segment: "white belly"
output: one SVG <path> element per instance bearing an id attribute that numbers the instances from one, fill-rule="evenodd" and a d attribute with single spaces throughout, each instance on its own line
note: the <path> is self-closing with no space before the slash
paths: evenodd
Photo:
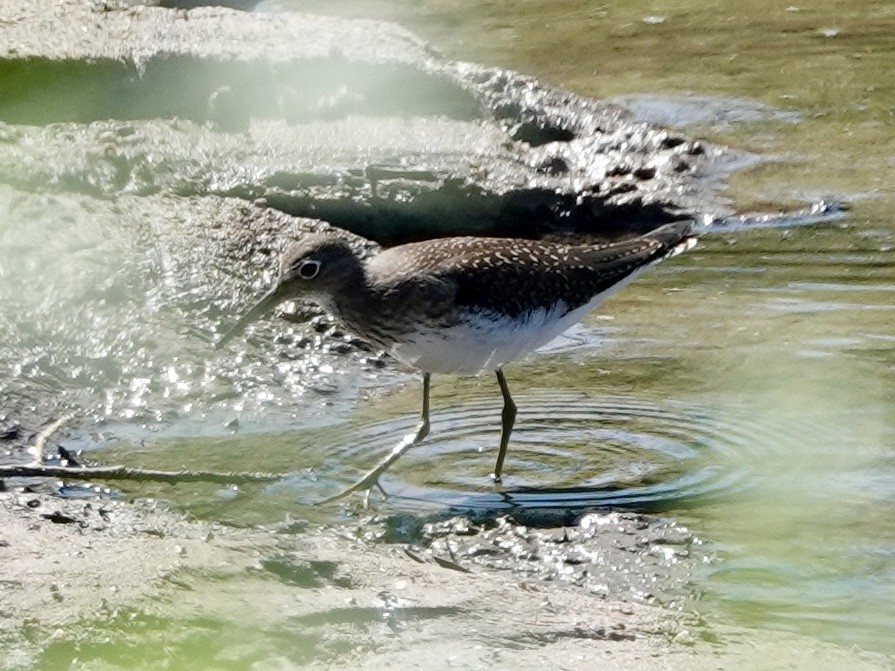
<path id="1" fill-rule="evenodd" d="M 588 303 L 569 312 L 562 301 L 550 310 L 539 309 L 527 314 L 524 319 L 513 320 L 505 316 L 483 312 L 461 324 L 445 329 L 409 337 L 391 348 L 390 353 L 401 362 L 427 372 L 474 374 L 494 370 L 548 343 L 580 321 L 606 299 L 634 280 L 649 264 L 638 269 L 608 290 L 593 297 Z"/>

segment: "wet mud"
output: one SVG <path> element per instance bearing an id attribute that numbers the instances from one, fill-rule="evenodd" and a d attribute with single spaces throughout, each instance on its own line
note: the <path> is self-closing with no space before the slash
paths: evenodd
<path id="1" fill-rule="evenodd" d="M 762 634 L 763 659 L 756 658 L 754 637 L 704 620 L 685 609 L 687 562 L 700 557 L 700 543 L 684 527 L 635 514 L 615 512 L 589 514 L 577 521 L 554 519 L 549 527 L 529 526 L 509 517 L 428 519 L 361 516 L 334 527 L 319 527 L 298 519 L 246 529 L 190 520 L 160 501 L 75 500 L 24 491 L 0 493 L 0 545 L 2 612 L 0 623 L 1 668 L 7 671 L 41 668 L 155 669 L 175 659 L 185 668 L 219 664 L 226 668 L 417 668 L 427 658 L 434 668 L 478 669 L 489 666 L 537 670 L 558 662 L 566 669 L 633 669 L 790 668 L 810 662 L 813 669 L 888 669 L 886 657 L 840 649 L 786 634 Z"/>
<path id="2" fill-rule="evenodd" d="M 0 244 L 11 252 L 2 266 L 12 300 L 4 301 L 1 364 L 6 382 L 1 390 L 4 445 L 19 448 L 45 423 L 67 412 L 89 424 L 108 420 L 161 421 L 231 393 L 240 369 L 210 370 L 207 343 L 267 280 L 285 240 L 330 224 L 383 244 L 453 234 L 611 238 L 639 232 L 682 217 L 722 217 L 727 211 L 709 176 L 731 152 L 628 117 L 616 107 L 553 89 L 519 73 L 442 59 L 427 45 L 395 24 L 294 14 L 248 14 L 223 8 L 172 9 L 135 5 L 36 2 L 3 4 L 0 25 L 0 212 L 7 223 Z M 315 333 L 299 335 L 297 344 L 319 343 L 322 329 L 335 350 L 354 349 L 342 333 L 317 322 Z M 164 368 L 186 395 L 161 383 Z"/>
<path id="3" fill-rule="evenodd" d="M 211 343 L 271 280 L 279 253 L 292 238 L 336 226 L 359 250 L 453 233 L 606 240 L 637 233 L 674 220 L 719 221 L 732 214 L 716 187 L 741 155 L 632 118 L 613 106 L 557 91 L 519 73 L 445 60 L 413 35 L 393 24 L 292 14 L 254 15 L 220 8 L 174 9 L 127 4 L 35 1 L 0 3 L 0 268 L 4 292 L 0 313 L 0 463 L 25 463 L 39 429 L 62 415 L 74 416 L 62 434 L 101 444 L 113 425 L 129 424 L 137 436 L 186 420 L 230 425 L 234 401 L 275 421 L 296 412 L 301 394 L 334 371 L 376 372 L 389 362 L 320 314 L 298 305 L 286 308 L 292 325 L 259 324 L 239 352 L 216 353 Z M 6 480 L 0 493 L 1 668 L 69 668 L 74 660 L 97 659 L 110 638 L 151 669 L 143 649 L 126 647 L 134 630 L 152 644 L 161 623 L 175 621 L 189 634 L 173 647 L 188 658 L 192 636 L 221 636 L 239 625 L 275 642 L 267 652 L 232 650 L 232 656 L 260 654 L 267 668 L 404 665 L 437 653 L 468 669 L 491 663 L 495 646 L 507 668 L 543 668 L 562 655 L 567 668 L 644 668 L 671 645 L 694 640 L 666 611 L 679 608 L 699 541 L 672 522 L 629 513 L 602 512 L 544 523 L 508 518 L 357 518 L 333 528 L 294 526 L 236 529 L 191 521 L 155 502 L 63 498 L 59 483 Z M 352 386 L 333 402 L 349 404 L 358 393 Z M 58 459 L 59 440 L 52 439 L 44 456 Z"/>
<path id="4" fill-rule="evenodd" d="M 571 668 L 584 668 L 585 657 L 597 653 L 632 659 L 647 657 L 673 632 L 650 604 L 659 599 L 657 585 L 665 589 L 686 576 L 681 561 L 693 539 L 686 530 L 625 513 L 594 514 L 576 526 L 531 530 L 505 517 L 475 521 L 462 517 L 427 522 L 410 517 L 373 519 L 364 517 L 334 528 L 313 528 L 299 520 L 251 530 L 190 521 L 158 501 L 122 502 L 103 497 L 83 501 L 19 491 L 0 495 L 3 616 L 0 620 L 5 669 L 55 668 L 104 658 L 102 648 L 112 642 L 137 660 L 140 651 L 127 652 L 127 638 L 142 630 L 151 644 L 152 630 L 170 617 L 182 633 L 171 654 L 188 655 L 192 639 L 237 626 L 255 628 L 283 642 L 300 630 L 302 643 L 277 645 L 264 660 L 287 656 L 292 664 L 351 664 L 383 655 L 406 661 L 432 642 L 445 651 L 468 636 L 479 643 L 459 651 L 460 668 L 475 668 L 495 647 L 526 659 L 524 669 L 557 653 L 583 655 Z M 235 606 L 260 601 L 267 607 L 243 611 Z M 232 654 L 224 643 L 218 654 Z M 514 617 L 501 616 L 510 607 Z"/>

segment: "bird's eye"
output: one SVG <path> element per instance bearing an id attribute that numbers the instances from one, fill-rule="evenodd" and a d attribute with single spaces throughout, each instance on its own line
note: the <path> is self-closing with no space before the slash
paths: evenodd
<path id="1" fill-rule="evenodd" d="M 304 260 L 297 269 L 297 275 L 303 279 L 308 280 L 312 279 L 318 275 L 321 266 L 321 262 L 317 260 Z"/>

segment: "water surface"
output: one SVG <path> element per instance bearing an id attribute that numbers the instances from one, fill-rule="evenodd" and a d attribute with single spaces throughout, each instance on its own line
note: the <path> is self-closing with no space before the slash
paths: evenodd
<path id="1" fill-rule="evenodd" d="M 895 54 L 892 5 L 884 2 L 742 3 L 719 0 L 602 5 L 578 1 L 501 3 L 334 3 L 330 10 L 398 18 L 452 56 L 520 69 L 580 93 L 618 100 L 648 118 L 650 109 L 670 110 L 658 122 L 686 124 L 688 132 L 753 151 L 770 159 L 732 177 L 729 194 L 739 209 L 772 212 L 830 197 L 853 204 L 846 220 L 838 225 L 783 231 L 742 232 L 706 239 L 699 249 L 652 273 L 607 305 L 608 318 L 589 319 L 582 348 L 537 356 L 509 370 L 509 380 L 522 401 L 515 444 L 509 455 L 507 487 L 592 488 L 584 497 L 613 497 L 609 480 L 634 497 L 643 496 L 693 527 L 712 549 L 696 588 L 705 593 L 700 608 L 723 621 L 787 630 L 894 654 L 895 593 L 895 283 L 892 167 L 894 91 L 889 67 Z M 485 499 L 494 497 L 483 483 L 492 454 L 478 453 L 496 440 L 498 402 L 491 379 L 454 382 L 443 398 L 435 387 L 436 435 L 390 474 L 396 488 L 434 499 L 448 491 Z M 394 420 L 367 406 L 365 431 Z M 415 389 L 401 392 L 402 410 L 414 413 Z M 437 471 L 426 468 L 427 456 L 438 454 Z"/>
<path id="2" fill-rule="evenodd" d="M 499 432 L 500 394 L 493 378 L 434 378 L 432 436 L 390 470 L 382 483 L 392 495 L 383 510 L 622 506 L 644 509 L 684 522 L 703 541 L 704 563 L 694 579 L 695 607 L 711 622 L 789 631 L 808 638 L 895 654 L 895 374 L 895 282 L 892 172 L 895 36 L 891 3 L 823 1 L 803 7 L 761 1 L 633 2 L 616 7 L 582 2 L 477 3 L 457 1 L 371 5 L 353 2 L 349 11 L 398 17 L 452 56 L 520 69 L 584 94 L 613 99 L 645 116 L 687 125 L 686 132 L 751 150 L 769 159 L 734 177 L 728 193 L 739 210 L 778 211 L 828 197 L 852 203 L 846 219 L 834 224 L 706 235 L 698 249 L 655 269 L 558 342 L 506 370 L 520 409 L 502 489 L 488 483 Z M 256 333 L 241 352 L 213 353 L 183 325 L 171 323 L 163 345 L 148 343 L 129 370 L 107 370 L 109 377 L 132 376 L 130 393 L 95 410 L 108 423 L 72 446 L 104 446 L 106 458 L 156 468 L 186 467 L 294 472 L 296 476 L 274 486 L 227 493 L 215 487 L 145 487 L 128 493 L 168 497 L 196 515 L 241 524 L 272 522 L 289 514 L 325 522 L 340 513 L 312 511 L 306 505 L 354 479 L 411 428 L 418 412 L 419 382 L 414 374 L 364 363 L 345 369 L 337 352 L 317 351 L 291 361 L 272 361 L 261 354 L 274 328 Z M 141 241 L 109 238 L 94 222 L 70 222 L 78 235 L 43 239 L 34 256 L 19 247 L 23 228 L 0 230 L 16 253 L 3 262 L 0 282 L 19 310 L 28 310 L 63 291 L 73 294 L 72 305 L 99 286 L 124 300 L 147 293 L 107 267 L 110 255 L 143 262 Z M 139 322 L 119 331 L 98 316 L 104 341 L 84 345 L 85 372 L 98 360 L 114 360 L 118 338 L 131 338 Z M 208 350 L 208 368 L 198 372 L 165 363 L 155 352 L 185 341 L 191 352 Z M 34 340 L 77 338 L 81 314 L 34 324 Z M 245 360 L 238 397 L 229 398 L 215 377 L 227 355 Z M 58 371 L 47 387 L 103 389 L 103 378 L 77 379 L 78 372 Z M 169 412 L 156 417 L 141 415 L 147 396 L 171 398 Z M 148 294 L 146 315 L 168 294 Z M 47 268 L 80 269 L 77 275 L 46 273 Z M 28 375 L 27 359 L 11 375 Z"/>

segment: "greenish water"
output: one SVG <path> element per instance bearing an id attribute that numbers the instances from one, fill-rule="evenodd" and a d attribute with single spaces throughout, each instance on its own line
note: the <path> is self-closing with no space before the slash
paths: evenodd
<path id="1" fill-rule="evenodd" d="M 605 329 L 601 350 L 538 357 L 512 369 L 510 383 L 536 397 L 544 389 L 589 390 L 598 415 L 601 402 L 618 396 L 711 418 L 722 438 L 705 438 L 704 424 L 694 422 L 688 438 L 701 454 L 684 462 L 698 474 L 714 463 L 728 491 L 665 512 L 687 522 L 707 542 L 712 558 L 698 577 L 703 609 L 719 619 L 758 627 L 784 629 L 895 654 L 895 397 L 895 224 L 892 219 L 895 86 L 890 72 L 895 53 L 895 6 L 888 2 L 823 0 L 811 3 L 655 0 L 608 4 L 575 1 L 483 3 L 455 0 L 451 2 L 332 3 L 331 10 L 400 20 L 452 57 L 514 68 L 596 98 L 714 96 L 757 101 L 787 114 L 737 123 L 693 113 L 688 133 L 755 151 L 770 159 L 732 178 L 729 195 L 740 211 L 776 211 L 828 196 L 853 204 L 844 224 L 788 231 L 757 231 L 707 238 L 698 250 L 649 275 L 607 306 L 612 321 L 592 320 L 591 327 Z M 528 484 L 573 486 L 595 456 L 576 452 L 574 421 L 565 437 L 574 459 L 542 460 L 543 468 L 522 471 Z M 462 487 L 469 481 L 441 457 L 438 474 Z M 490 392 L 491 380 L 459 383 L 457 394 Z M 419 484 L 427 471 L 421 466 L 405 477 Z M 663 431 L 658 420 L 637 435 Z M 484 458 L 475 475 L 488 472 Z"/>
<path id="2" fill-rule="evenodd" d="M 782 630 L 824 641 L 894 654 L 891 633 L 895 620 L 895 403 L 895 268 L 886 262 L 893 232 L 867 223 L 706 236 L 699 248 L 654 270 L 551 348 L 506 369 L 520 411 L 501 490 L 488 485 L 499 432 L 500 395 L 492 378 L 434 377 L 432 435 L 387 472 L 382 484 L 396 497 L 382 504 L 382 511 L 428 511 L 451 505 L 469 509 L 585 507 L 608 505 L 650 510 L 686 524 L 702 541 L 703 562 L 694 577 L 695 608 L 711 622 Z M 297 477 L 267 488 L 251 488 L 229 501 L 214 487 L 140 489 L 140 493 L 171 497 L 201 517 L 240 524 L 274 522 L 288 515 L 325 523 L 330 513 L 306 507 L 360 475 L 412 428 L 418 410 L 419 384 L 411 378 L 408 384 L 339 411 L 342 418 L 330 425 L 270 436 L 163 442 L 135 455 L 130 447 L 109 458 L 165 468 L 253 469 L 259 462 L 272 471 L 300 472 Z"/>
<path id="3" fill-rule="evenodd" d="M 633 505 L 682 521 L 704 542 L 705 562 L 694 577 L 695 607 L 708 621 L 794 632 L 803 636 L 895 655 L 895 328 L 895 227 L 891 215 L 893 198 L 895 7 L 885 2 L 817 2 L 801 7 L 769 2 L 628 2 L 613 6 L 582 2 L 433 2 L 331 3 L 330 10 L 398 19 L 453 57 L 512 67 L 577 92 L 602 98 L 706 96 L 754 100 L 788 114 L 737 122 L 692 114 L 687 133 L 759 152 L 773 159 L 734 176 L 728 194 L 740 210 L 776 211 L 822 197 L 847 200 L 852 207 L 841 223 L 788 230 L 758 230 L 705 236 L 699 248 L 646 275 L 557 345 L 506 370 L 521 411 L 507 463 L 506 489 L 525 491 L 502 497 L 487 484 L 499 428 L 499 394 L 493 378 L 435 378 L 432 437 L 393 468 L 383 482 L 397 496 L 385 509 L 433 510 L 447 504 L 471 507 Z M 322 522 L 332 518 L 303 504 L 333 492 L 373 463 L 415 419 L 420 391 L 413 377 L 390 376 L 408 382 L 378 393 L 362 381 L 345 397 L 308 396 L 308 417 L 276 415 L 278 423 L 303 427 L 290 433 L 209 439 L 167 439 L 140 452 L 128 444 L 126 461 L 152 467 L 301 471 L 303 475 L 272 488 L 249 488 L 231 500 L 212 487 L 144 488 L 139 493 L 163 496 L 201 517 L 242 524 L 274 522 L 289 514 Z M 84 649 L 111 668 L 193 667 L 213 649 L 226 646 L 235 658 L 221 661 L 220 668 L 247 668 L 271 646 L 302 660 L 301 642 L 288 631 L 239 626 L 227 617 L 189 619 L 189 626 L 122 615 L 100 624 L 125 640 L 117 652 Z M 72 651 L 52 648 L 46 659 L 52 668 L 68 668 Z M 170 649 L 181 651 L 181 662 L 170 662 Z"/>

